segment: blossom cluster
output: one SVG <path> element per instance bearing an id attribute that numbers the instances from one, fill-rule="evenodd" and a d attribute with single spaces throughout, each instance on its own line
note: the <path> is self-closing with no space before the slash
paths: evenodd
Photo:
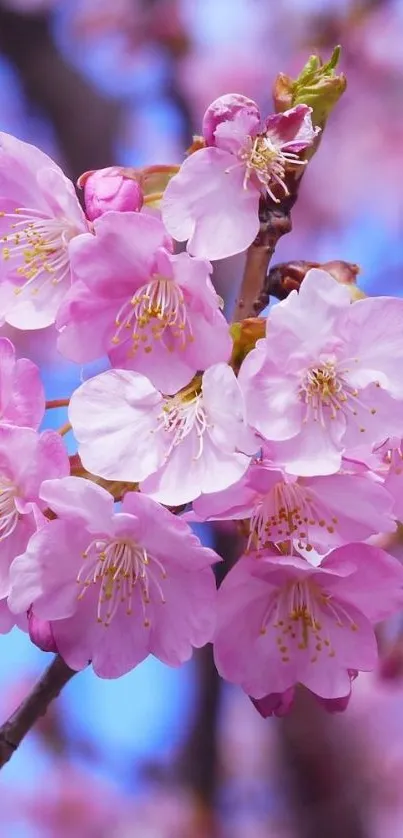
<path id="1" fill-rule="evenodd" d="M 30 360 L 18 359 L 9 339 L 0 337 L 0 632 L 18 624 L 43 649 L 57 651 L 73 670 L 91 664 L 99 677 L 119 677 L 151 654 L 174 667 L 191 657 L 192 649 L 213 641 L 216 665 L 221 676 L 243 688 L 263 715 L 286 713 L 301 683 L 331 710 L 345 707 L 356 675 L 378 664 L 374 625 L 403 607 L 403 566 L 376 543 L 377 534 L 393 533 L 403 516 L 403 300 L 386 297 L 352 300 L 349 288 L 322 269 L 310 269 L 298 290 L 270 310 L 262 336 L 237 367 L 232 361 L 234 336 L 212 281 L 212 261 L 246 250 L 259 231 L 259 203 L 269 201 L 276 207 L 289 193 L 289 179 L 302 171 L 320 132 L 304 103 L 262 119 L 255 102 L 231 93 L 208 107 L 199 139 L 157 200 L 143 176 L 115 167 L 81 176 L 85 213 L 69 180 L 45 153 L 13 137 L 0 134 L 0 322 L 25 330 L 54 327 L 60 354 L 78 365 L 103 358 L 108 369 L 83 382 L 69 398 L 68 417 L 79 455 L 68 456 L 62 432 L 40 430 L 46 404 L 38 368 Z M 217 591 L 213 567 L 220 557 L 192 532 L 193 522 L 229 521 L 239 530 L 240 556 Z M 181 253 L 174 241 L 188 241 Z"/>

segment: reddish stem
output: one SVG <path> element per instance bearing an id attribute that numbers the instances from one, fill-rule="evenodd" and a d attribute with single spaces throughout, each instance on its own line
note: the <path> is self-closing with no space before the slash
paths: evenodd
<path id="1" fill-rule="evenodd" d="M 55 399 L 46 401 L 46 409 L 51 409 L 67 407 L 69 406 L 70 401 L 69 397 L 64 399 Z"/>

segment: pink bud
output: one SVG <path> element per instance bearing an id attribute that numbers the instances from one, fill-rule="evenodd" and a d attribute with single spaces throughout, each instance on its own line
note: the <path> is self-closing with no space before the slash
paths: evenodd
<path id="1" fill-rule="evenodd" d="M 218 125 L 225 121 L 231 121 L 238 112 L 243 111 L 246 115 L 256 117 L 256 123 L 260 118 L 260 113 L 257 105 L 254 101 L 243 95 L 234 93 L 224 95 L 216 99 L 207 109 L 204 115 L 202 126 L 203 135 L 208 145 L 215 145 L 215 131 Z"/>
<path id="2" fill-rule="evenodd" d="M 43 651 L 48 652 L 58 652 L 50 622 L 37 617 L 33 613 L 31 608 L 30 608 L 27 615 L 28 619 L 28 629 L 31 641 L 39 648 Z"/>
<path id="3" fill-rule="evenodd" d="M 84 188 L 85 209 L 88 219 L 92 221 L 108 211 L 140 211 L 143 204 L 143 192 L 137 180 L 122 167 L 114 166 L 84 173 L 78 180 L 78 186 Z"/>

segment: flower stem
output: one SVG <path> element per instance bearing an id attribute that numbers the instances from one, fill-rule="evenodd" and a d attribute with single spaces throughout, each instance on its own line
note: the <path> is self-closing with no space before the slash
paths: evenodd
<path id="1" fill-rule="evenodd" d="M 57 431 L 58 434 L 62 436 L 66 435 L 72 428 L 71 424 L 69 422 L 65 422 Z"/>
<path id="2" fill-rule="evenodd" d="M 292 227 L 290 212 L 290 198 L 277 206 L 273 206 L 273 202 L 265 203 L 262 199 L 259 213 L 260 225 L 258 236 L 249 248 L 247 252 L 245 268 L 240 290 L 235 307 L 233 322 L 237 322 L 249 317 L 256 316 L 268 303 L 268 298 L 264 291 L 267 271 L 278 241 L 281 236 L 291 231 Z"/>
<path id="3" fill-rule="evenodd" d="M 68 667 L 61 657 L 57 655 L 35 685 L 29 694 L 10 717 L 0 728 L 0 769 L 6 764 L 38 719 L 45 714 L 51 702 L 58 696 L 62 689 L 77 672 Z"/>
<path id="4" fill-rule="evenodd" d="M 46 409 L 53 409 L 57 408 L 68 407 L 70 402 L 70 398 L 67 398 L 63 399 L 58 399 L 50 400 L 46 401 Z"/>

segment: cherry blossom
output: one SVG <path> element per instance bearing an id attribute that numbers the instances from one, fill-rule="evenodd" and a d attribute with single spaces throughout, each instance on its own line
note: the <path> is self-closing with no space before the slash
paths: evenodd
<path id="1" fill-rule="evenodd" d="M 387 297 L 367 298 L 351 303 L 348 289 L 340 284 L 324 271 L 313 269 L 307 273 L 299 292 L 293 290 L 287 299 L 275 306 L 268 318 L 266 338 L 259 341 L 244 361 L 239 374 L 239 380 L 245 396 L 248 422 L 267 440 L 277 442 L 273 447 L 273 458 L 285 465 L 289 473 L 303 476 L 331 474 L 339 470 L 343 453 L 365 443 L 368 449 L 388 435 L 398 434 L 403 429 L 403 380 L 400 372 L 403 359 L 403 300 Z"/>
<path id="2" fill-rule="evenodd" d="M 0 319 L 20 329 L 40 329 L 54 322 L 57 309 L 70 284 L 69 243 L 74 237 L 86 231 L 88 227 L 73 186 L 54 161 L 37 148 L 5 133 L 0 133 L 0 233 L 2 244 L 0 252 Z"/>
<path id="3" fill-rule="evenodd" d="M 210 278 L 211 266 L 206 260 L 194 259 L 187 254 L 172 255 L 169 251 L 172 245 L 160 220 L 149 215 L 127 212 L 123 213 L 109 212 L 93 222 L 96 235 L 79 236 L 71 245 L 72 270 L 76 279 L 59 312 L 57 324 L 60 330 L 59 349 L 67 357 L 80 363 L 93 360 L 107 353 L 114 367 L 135 369 L 144 374 L 163 392 L 172 394 L 190 382 L 196 372 L 219 361 L 228 361 L 232 345 L 227 322 L 219 309 L 220 299 L 213 288 Z"/>
<path id="4" fill-rule="evenodd" d="M 68 665 L 79 671 L 91 661 L 95 671 L 100 677 L 112 678 L 124 674 L 151 654 L 174 667 L 191 657 L 193 647 L 199 647 L 211 640 L 214 628 L 216 588 L 211 565 L 220 558 L 211 550 L 202 546 L 187 524 L 149 498 L 136 492 L 127 492 L 119 512 L 115 514 L 113 497 L 101 487 L 81 478 L 67 477 L 60 480 L 44 481 L 40 498 L 58 515 L 30 539 L 26 551 L 16 558 L 11 568 L 12 588 L 9 600 L 10 607 L 16 614 L 32 607 L 32 615 L 50 622 L 56 646 Z"/>
<path id="5" fill-rule="evenodd" d="M 189 156 L 167 186 L 161 206 L 163 220 L 170 234 L 179 241 L 188 240 L 188 250 L 193 255 L 215 260 L 225 258 L 245 250 L 255 238 L 259 228 L 258 210 L 260 195 L 267 195 L 276 202 L 288 194 L 285 178 L 287 170 L 304 165 L 298 154 L 312 144 L 319 129 L 313 129 L 309 107 L 301 105 L 282 114 L 273 114 L 262 122 L 256 103 L 239 94 L 229 94 L 218 99 L 209 106 L 203 120 L 203 131 L 207 145 Z"/>
<path id="6" fill-rule="evenodd" d="M 14 558 L 25 549 L 30 537 L 43 522 L 42 512 L 46 507 L 38 494 L 43 480 L 55 477 L 63 477 L 69 473 L 69 463 L 62 439 L 54 431 L 48 431 L 38 434 L 32 429 L 0 425 L 0 632 L 8 631 L 15 622 L 7 608 L 6 601 L 10 588 L 9 568 Z"/>
<path id="7" fill-rule="evenodd" d="M 264 455 L 251 463 L 248 469 L 239 482 L 220 492 L 200 496 L 193 504 L 193 520 L 249 520 L 248 548 L 261 551 L 273 543 L 297 541 L 299 548 L 324 552 L 351 541 L 363 540 L 379 532 L 393 532 L 396 528 L 395 518 L 393 514 L 393 499 L 381 482 L 376 480 L 371 473 L 351 473 L 346 470 L 333 475 L 307 478 L 300 478 L 288 475 L 278 468 L 274 467 L 268 455 Z"/>
<path id="8" fill-rule="evenodd" d="M 218 593 L 218 619 L 215 640 L 215 659 L 218 670 L 224 678 L 240 685 L 252 698 L 261 699 L 271 693 L 284 693 L 299 682 L 324 699 L 342 698 L 350 692 L 350 670 L 373 670 L 377 661 L 377 646 L 372 625 L 401 608 L 403 601 L 403 569 L 400 563 L 383 551 L 370 545 L 354 543 L 336 549 L 326 556 L 320 566 L 316 567 L 297 556 L 288 556 L 267 552 L 258 560 L 255 556 L 243 557 L 229 572 Z"/>
<path id="9" fill-rule="evenodd" d="M 246 470 L 258 446 L 254 434 L 246 427 L 244 415 L 245 410 L 241 392 L 232 369 L 225 364 L 215 364 L 175 396 L 164 396 L 142 375 L 130 371 L 118 370 L 107 371 L 85 382 L 74 393 L 70 402 L 69 415 L 83 464 L 90 471 L 108 479 L 140 482 L 141 489 L 156 500 L 171 505 L 179 505 L 192 500 L 202 494 L 225 488 L 238 480 Z"/>
<path id="10" fill-rule="evenodd" d="M 38 367 L 30 359 L 22 358 L 17 360 L 14 345 L 6 338 L 0 338 L 0 423 L 34 428 L 38 428 L 43 418 L 45 407 L 45 397 Z"/>

